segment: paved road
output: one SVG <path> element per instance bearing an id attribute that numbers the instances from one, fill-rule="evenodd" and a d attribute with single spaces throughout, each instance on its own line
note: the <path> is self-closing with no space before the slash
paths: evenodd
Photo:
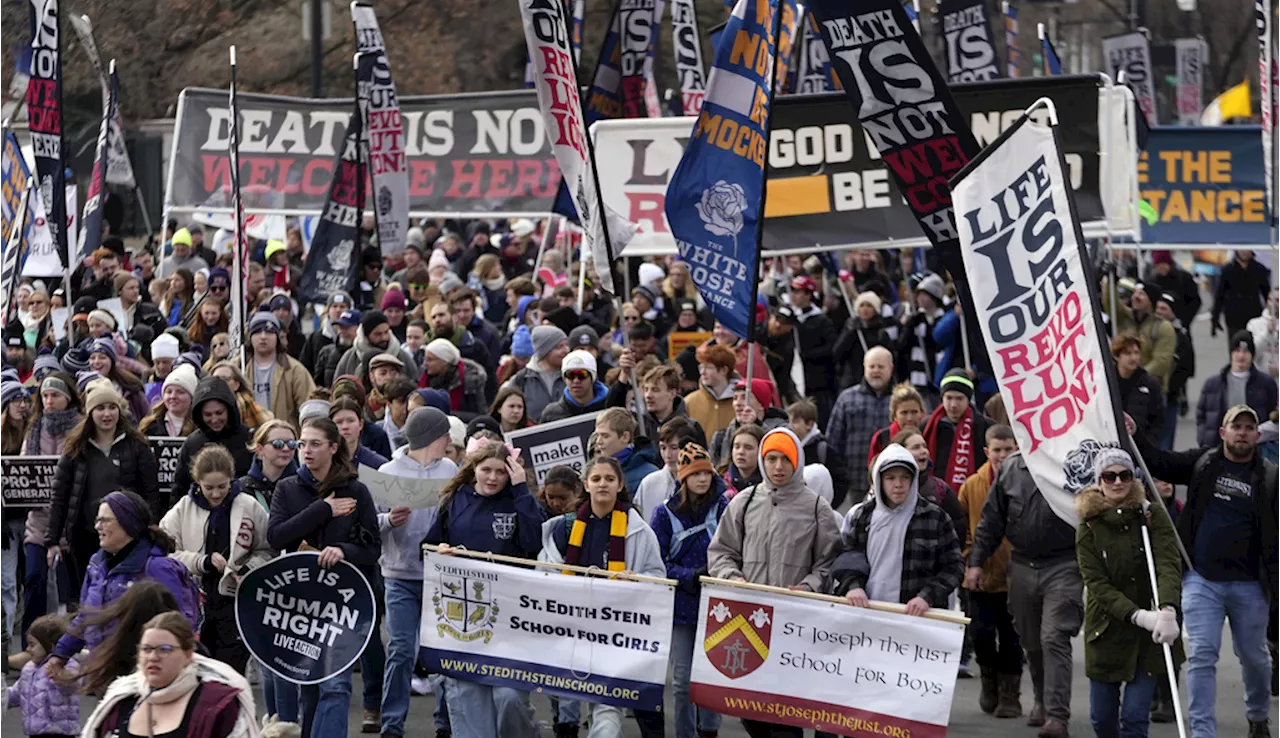
<path id="1" fill-rule="evenodd" d="M 1009 730 L 1004 738 L 1034 738 L 1035 730 L 1024 726 L 1024 719 L 997 720 L 980 712 L 977 706 L 979 687 L 976 679 L 957 681 L 948 735 L 952 738 L 988 738 L 995 731 Z M 1248 727 L 1243 708 L 1243 687 L 1240 668 L 1230 645 L 1230 633 L 1228 629 L 1224 634 L 1219 669 L 1217 704 L 1220 736 L 1246 736 Z M 1210 339 L 1207 321 L 1198 321 L 1192 329 L 1197 350 L 1200 376 L 1191 379 L 1190 397 L 1198 397 L 1203 378 L 1225 363 L 1226 340 L 1222 335 Z M 1093 734 L 1088 720 L 1089 686 L 1083 672 L 1083 643 L 1078 637 L 1074 642 L 1075 667 L 1073 687 L 1071 733 L 1079 738 Z M 412 698 L 409 722 L 411 736 L 433 736 L 432 713 L 434 699 L 430 696 Z M 1191 447 L 1194 437 L 1194 411 L 1179 422 L 1176 448 Z M 359 706 L 360 682 L 357 674 L 349 726 L 350 736 L 359 735 L 361 715 Z M 0 731 L 6 736 L 20 734 L 21 726 L 18 714 L 15 710 L 6 712 L 0 724 Z M 720 735 L 736 738 L 747 735 L 737 720 L 727 719 Z M 1150 735 L 1154 738 L 1172 738 L 1178 734 L 1174 725 L 1151 725 Z M 549 721 L 550 712 L 546 697 L 535 696 L 534 702 L 540 721 Z M 1030 708 L 1030 680 L 1026 676 L 1023 681 L 1023 709 Z M 624 733 L 628 737 L 640 735 L 635 723 L 627 720 Z M 82 715 L 87 718 L 92 702 L 87 700 L 82 707 Z M 1276 708 L 1272 707 L 1273 732 L 1275 736 Z M 668 735 L 674 735 L 674 729 L 668 724 Z M 542 735 L 551 735 L 548 728 Z"/>

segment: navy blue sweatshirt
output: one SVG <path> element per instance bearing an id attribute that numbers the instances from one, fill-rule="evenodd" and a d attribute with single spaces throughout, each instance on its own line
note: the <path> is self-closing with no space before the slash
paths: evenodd
<path id="1" fill-rule="evenodd" d="M 447 544 L 455 547 L 462 546 L 472 551 L 487 552 L 535 560 L 541 549 L 541 525 L 543 518 L 541 508 L 524 483 L 509 485 L 492 497 L 484 497 L 478 494 L 472 485 L 463 485 L 441 510 L 423 542 L 433 544 Z"/>

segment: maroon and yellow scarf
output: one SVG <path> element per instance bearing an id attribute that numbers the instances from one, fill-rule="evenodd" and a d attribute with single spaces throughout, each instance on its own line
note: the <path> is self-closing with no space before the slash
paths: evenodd
<path id="1" fill-rule="evenodd" d="M 628 508 L 622 501 L 618 501 L 610 515 L 610 530 L 607 570 L 613 572 L 621 572 L 626 570 L 625 553 L 625 542 L 628 523 Z M 577 511 L 572 525 L 564 558 L 567 565 L 579 565 L 588 522 L 592 515 L 589 499 L 581 505 Z M 575 572 L 564 569 L 564 574 L 574 574 Z"/>

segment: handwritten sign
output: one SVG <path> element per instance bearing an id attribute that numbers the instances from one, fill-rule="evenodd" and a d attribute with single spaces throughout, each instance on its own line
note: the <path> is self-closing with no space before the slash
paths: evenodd
<path id="1" fill-rule="evenodd" d="M 447 479 L 418 479 L 387 474 L 367 466 L 361 465 L 358 472 L 359 480 L 368 488 L 373 499 L 377 505 L 390 508 L 403 507 L 414 509 L 434 508 L 438 503 L 438 493 L 451 481 Z"/>

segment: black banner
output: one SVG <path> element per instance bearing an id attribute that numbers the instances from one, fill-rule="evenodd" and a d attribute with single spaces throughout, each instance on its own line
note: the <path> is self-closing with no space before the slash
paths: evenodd
<path id="1" fill-rule="evenodd" d="M 178 460 L 181 448 L 186 439 L 182 437 L 148 437 L 152 451 L 156 458 L 159 470 L 159 484 L 161 499 L 167 499 L 172 494 L 177 468 Z M 179 494 L 185 494 L 188 490 L 182 490 Z"/>
<path id="2" fill-rule="evenodd" d="M 68 241 L 65 196 L 65 175 L 61 148 L 63 141 L 59 0 L 30 0 L 31 65 L 26 97 L 30 137 L 35 160 L 39 192 L 43 202 L 48 224 L 61 256 L 66 254 Z"/>
<path id="3" fill-rule="evenodd" d="M 103 102 L 103 111 L 92 170 L 83 210 L 79 249 L 80 256 L 84 257 L 93 253 L 101 242 L 104 209 L 106 194 L 106 181 L 109 152 L 112 144 L 113 126 L 117 109 L 118 78 L 115 72 L 113 60 L 110 72 L 110 84 L 107 95 Z"/>
<path id="4" fill-rule="evenodd" d="M 317 552 L 295 552 L 275 559 L 246 574 L 241 581 L 236 595 L 235 612 L 240 635 L 250 652 L 274 673 L 290 682 L 303 685 L 317 684 L 345 671 L 359 658 L 373 633 L 376 610 L 373 590 L 365 576 L 354 566 L 344 560 L 329 568 L 320 568 Z"/>
<path id="5" fill-rule="evenodd" d="M 342 152 L 337 160 L 328 198 L 312 239 L 311 249 L 300 281 L 298 299 L 302 302 L 321 303 L 338 290 L 354 295 L 358 286 L 359 260 L 358 243 L 367 167 L 359 152 L 362 127 L 361 114 L 358 109 L 351 114 Z"/>
<path id="6" fill-rule="evenodd" d="M 409 192 L 411 213 L 548 213 L 560 180 L 533 89 L 509 92 L 400 98 L 409 170 Z M 353 104 L 353 99 L 311 99 L 249 94 L 237 95 L 242 125 L 240 148 L 241 185 L 254 207 L 322 212 Z M 197 210 L 203 206 L 226 207 L 230 182 L 227 158 L 228 122 L 226 91 L 189 88 L 182 93 L 171 156 L 174 183 L 166 199 L 173 208 Z"/>
<path id="7" fill-rule="evenodd" d="M 948 69 L 948 79 L 950 83 L 993 80 L 1001 77 L 1000 65 L 989 24 L 986 0 L 943 0 L 939 3 L 938 12 L 941 17 Z"/>
<path id="8" fill-rule="evenodd" d="M 17 456 L 0 458 L 0 482 L 3 486 L 3 499 L 5 507 L 22 508 L 38 508 L 47 506 L 52 502 L 53 482 L 59 456 Z"/>

